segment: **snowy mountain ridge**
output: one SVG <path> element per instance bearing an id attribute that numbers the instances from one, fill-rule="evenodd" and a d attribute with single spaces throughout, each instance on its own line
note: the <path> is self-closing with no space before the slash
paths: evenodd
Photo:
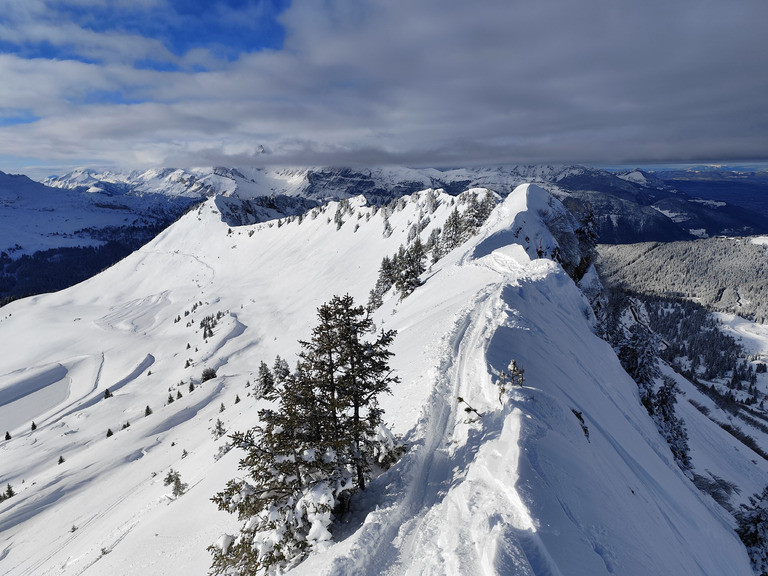
<path id="1" fill-rule="evenodd" d="M 763 219 L 752 211 L 726 204 L 696 204 L 696 196 L 676 191 L 675 182 L 663 180 L 656 174 L 637 169 L 614 172 L 580 165 L 503 165 L 447 169 L 413 168 L 390 166 L 368 168 L 296 167 L 229 167 L 178 169 L 154 169 L 143 172 L 105 173 L 83 171 L 45 180 L 48 185 L 69 188 L 91 187 L 96 190 L 128 190 L 132 194 L 160 194 L 202 198 L 218 195 L 247 200 L 265 196 L 292 196 L 322 202 L 363 195 L 371 202 L 382 204 L 427 188 L 442 189 L 454 196 L 470 188 L 489 188 L 503 197 L 521 183 L 534 182 L 568 203 L 568 208 L 575 212 L 593 211 L 601 241 L 607 243 L 683 240 L 724 234 L 745 235 L 768 232 Z M 681 186 L 690 183 L 678 181 Z"/>
<path id="2" fill-rule="evenodd" d="M 211 559 L 205 549 L 224 533 L 235 534 L 240 524 L 208 501 L 237 472 L 238 450 L 225 451 L 226 437 L 214 438 L 210 431 L 219 419 L 228 430 L 247 430 L 264 400 L 249 396 L 259 362 L 279 355 L 291 361 L 312 328 L 315 308 L 335 294 L 349 293 L 362 304 L 375 284 L 380 260 L 408 243 L 415 223 L 423 241 L 468 199 L 430 190 L 408 196 L 391 208 L 368 207 L 362 198 L 315 208 L 305 216 L 230 228 L 213 198 L 187 214 L 144 247 L 101 274 L 65 291 L 12 302 L 0 313 L 0 422 L 13 438 L 0 443 L 0 483 L 13 485 L 16 495 L 0 503 L 0 562 L 7 575 L 204 573 Z M 422 275 L 423 284 L 404 300 L 390 291 L 373 317 L 378 326 L 397 330 L 392 365 L 402 380 L 381 402 L 387 423 L 409 446 L 404 458 L 354 499 L 352 513 L 334 528 L 336 543 L 293 569 L 295 574 L 678 574 L 752 574 L 729 514 L 696 488 L 678 467 L 638 399 L 637 386 L 622 369 L 611 347 L 594 334 L 595 319 L 584 293 L 550 256 L 573 231 L 570 215 L 558 200 L 536 185 L 522 185 L 506 197 L 475 236 L 443 257 Z M 739 445 L 692 406 L 683 411 L 691 434 L 693 460 L 720 474 L 736 471 L 744 496 L 762 489 L 768 479 L 768 463 L 745 451 L 723 449 Z M 497 374 L 513 359 L 525 370 L 525 385 L 500 396 Z M 189 486 L 185 494 L 174 497 L 161 480 L 172 467 Z M 217 317 L 212 337 L 202 338 L 200 321 Z M 214 368 L 218 377 L 201 383 L 204 368 Z M 591 269 L 580 281 L 584 287 L 597 281 Z"/>
<path id="3" fill-rule="evenodd" d="M 286 167 L 265 168 L 255 167 L 204 167 L 184 169 L 170 168 L 120 172 L 81 169 L 65 175 L 45 179 L 43 183 L 53 187 L 75 189 L 79 188 L 102 189 L 118 188 L 129 189 L 135 194 L 150 193 L 204 197 L 215 195 L 234 196 L 245 199 L 265 195 L 300 195 L 318 200 L 349 198 L 364 193 L 389 191 L 389 200 L 402 194 L 403 190 L 410 193 L 431 187 L 462 191 L 474 187 L 487 187 L 505 194 L 524 181 L 555 182 L 568 176 L 594 170 L 580 166 L 521 165 L 444 170 L 399 167 L 353 168 L 301 167 L 292 168 Z"/>

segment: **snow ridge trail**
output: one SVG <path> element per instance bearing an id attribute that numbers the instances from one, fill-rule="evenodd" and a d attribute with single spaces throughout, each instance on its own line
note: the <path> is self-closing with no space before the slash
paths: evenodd
<path id="1" fill-rule="evenodd" d="M 485 348 L 492 329 L 488 322 L 488 316 L 495 313 L 500 285 L 491 285 L 478 293 L 471 304 L 459 313 L 451 331 L 444 337 L 433 389 L 418 423 L 409 436 L 414 439 L 409 451 L 389 479 L 391 483 L 385 490 L 396 493 L 388 507 L 370 513 L 355 538 L 355 542 L 347 555 L 335 559 L 327 573 L 356 575 L 432 573 L 436 574 L 455 573 L 454 559 L 446 556 L 454 556 L 452 551 L 443 549 L 435 532 L 441 530 L 443 512 L 435 512 L 447 495 L 462 479 L 470 454 L 461 445 L 455 450 L 457 424 L 463 422 L 463 411 L 459 406 L 458 397 L 487 396 L 478 382 L 478 375 L 487 374 Z"/>

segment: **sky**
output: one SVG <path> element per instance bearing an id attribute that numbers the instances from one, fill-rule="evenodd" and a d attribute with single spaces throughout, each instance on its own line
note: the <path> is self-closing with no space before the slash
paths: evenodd
<path id="1" fill-rule="evenodd" d="M 0 171 L 41 177 L 85 166 L 125 168 L 268 165 L 401 165 L 444 167 L 507 163 L 639 164 L 693 162 L 762 161 L 768 159 L 768 43 L 768 3 L 761 0 L 677 0 L 617 1 L 418 0 L 2 0 L 0 19 Z"/>

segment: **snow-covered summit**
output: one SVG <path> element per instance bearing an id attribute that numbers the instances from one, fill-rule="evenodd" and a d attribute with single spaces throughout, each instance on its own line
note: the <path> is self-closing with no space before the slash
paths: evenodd
<path id="1" fill-rule="evenodd" d="M 226 451 L 226 438 L 211 434 L 219 419 L 227 431 L 249 429 L 265 401 L 250 395 L 260 360 L 270 363 L 278 353 L 291 362 L 314 325 L 316 308 L 335 294 L 349 293 L 362 304 L 375 284 L 380 262 L 419 235 L 424 242 L 470 199 L 430 188 L 383 208 L 366 206 L 361 199 L 318 206 L 304 216 L 233 227 L 222 220 L 221 204 L 210 198 L 159 235 L 154 241 L 103 273 L 66 291 L 13 302 L 0 313 L 0 420 L 13 438 L 0 443 L 0 485 L 11 484 L 18 494 L 0 503 L 0 562 L 8 576 L 60 574 L 137 574 L 206 573 L 210 558 L 205 547 L 238 530 L 237 520 L 217 511 L 209 499 L 237 474 L 238 450 Z M 475 235 L 433 264 L 407 299 L 390 291 L 373 317 L 379 327 L 398 330 L 391 364 L 402 380 L 380 403 L 392 428 L 409 446 L 405 457 L 354 499 L 352 513 L 333 529 L 336 543 L 292 570 L 297 574 L 604 574 L 749 575 L 749 558 L 732 529 L 732 518 L 682 474 L 638 399 L 637 387 L 622 369 L 611 347 L 593 333 L 589 302 L 551 254 L 576 234 L 571 215 L 541 187 L 525 184 L 509 194 Z M 744 491 L 751 493 L 768 478 L 768 465 L 728 449 L 727 454 L 745 473 Z M 525 385 L 503 393 L 498 374 L 513 360 L 525 370 Z M 712 440 L 722 431 L 693 409 L 688 425 Z M 173 468 L 189 488 L 177 497 L 161 481 Z M 709 458 L 718 458 L 718 449 L 701 440 L 696 447 Z M 214 368 L 217 377 L 202 383 L 205 368 Z M 215 319 L 212 337 L 202 329 L 209 319 Z"/>

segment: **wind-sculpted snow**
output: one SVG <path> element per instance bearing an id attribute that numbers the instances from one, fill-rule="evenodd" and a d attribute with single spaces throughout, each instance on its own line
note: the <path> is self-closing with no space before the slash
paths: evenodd
<path id="1" fill-rule="evenodd" d="M 14 373 L 2 376 L 5 383 L 4 387 L 0 390 L 0 422 L 5 423 L 8 430 L 27 423 L 25 413 L 31 410 L 43 410 L 54 407 L 65 399 L 69 390 L 68 370 L 61 364 L 57 363 L 52 365 L 19 370 Z"/>
<path id="2" fill-rule="evenodd" d="M 115 307 L 106 315 L 96 321 L 97 325 L 106 329 L 121 330 L 135 332 L 146 330 L 154 325 L 157 320 L 158 312 L 164 307 L 168 305 L 168 294 L 164 293 L 153 295 L 121 304 Z"/>
<path id="3" fill-rule="evenodd" d="M 750 575 L 748 556 L 732 529 L 731 517 L 678 469 L 611 348 L 591 331 L 595 321 L 587 300 L 559 265 L 547 257 L 562 241 L 544 222 L 563 208 L 541 188 L 526 185 L 509 194 L 475 236 L 440 259 L 421 277 L 424 282 L 405 299 L 389 291 L 373 316 L 378 328 L 398 330 L 391 364 L 402 381 L 381 402 L 386 420 L 409 448 L 400 461 L 353 499 L 351 513 L 333 526 L 335 543 L 291 571 L 300 575 L 512 574 L 521 575 Z M 238 530 L 238 520 L 218 511 L 209 499 L 237 475 L 238 449 L 228 450 L 228 437 L 211 433 L 219 422 L 229 432 L 251 428 L 267 402 L 252 395 L 260 361 L 271 364 L 278 353 L 292 364 L 302 339 L 308 339 L 317 307 L 333 295 L 348 293 L 362 304 L 375 284 L 380 261 L 407 243 L 415 224 L 426 223 L 420 234 L 423 242 L 464 200 L 434 190 L 418 193 L 387 209 L 372 209 L 360 198 L 314 210 L 303 217 L 230 229 L 214 200 L 189 213 L 150 244 L 102 274 L 72 289 L 9 304 L 0 323 L 0 397 L 17 398 L 25 366 L 40 392 L 54 385 L 57 364 L 67 368 L 73 392 L 56 406 L 23 411 L 9 441 L 0 442 L 0 487 L 10 482 L 18 494 L 0 503 L 0 557 L 4 575 L 203 574 L 210 564 L 207 546 Z M 750 491 L 768 479 L 768 464 L 719 442 L 727 434 L 690 406 L 684 411 L 703 462 L 714 469 L 741 469 Z M 524 370 L 524 385 L 502 392 L 498 374 L 513 360 Z M 172 495 L 162 480 L 172 467 L 189 487 L 183 495 Z M 215 368 L 218 377 L 201 383 L 204 368 Z"/>

